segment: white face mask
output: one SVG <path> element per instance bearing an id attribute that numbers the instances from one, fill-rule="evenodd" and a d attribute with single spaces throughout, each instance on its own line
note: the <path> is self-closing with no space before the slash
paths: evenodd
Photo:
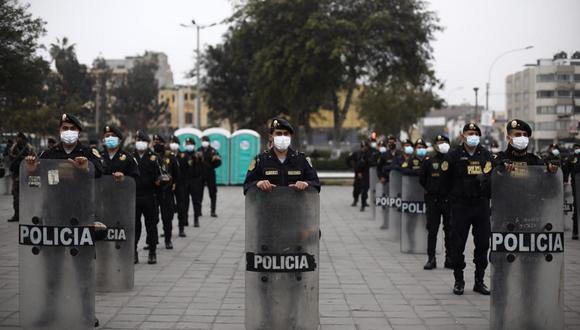
<path id="1" fill-rule="evenodd" d="M 273 141 L 274 139 L 274 146 L 277 150 L 282 151 L 283 151 L 287 150 L 291 143 L 291 137 L 289 136 L 274 136 Z"/>
<path id="2" fill-rule="evenodd" d="M 574 149 L 574 153 L 576 154 L 580 154 L 580 149 Z"/>
<path id="3" fill-rule="evenodd" d="M 174 152 L 178 151 L 179 147 L 179 144 L 177 143 L 170 143 L 170 150 Z"/>
<path id="4" fill-rule="evenodd" d="M 380 154 L 381 153 L 385 153 L 387 150 L 387 148 L 383 146 L 382 145 L 379 149 Z"/>
<path id="5" fill-rule="evenodd" d="M 65 130 L 67 131 L 62 131 L 60 134 L 61 141 L 66 144 L 73 144 L 77 142 L 78 140 L 79 132 L 74 130 Z"/>
<path id="6" fill-rule="evenodd" d="M 140 151 L 145 151 L 148 147 L 148 143 L 144 141 L 137 141 L 135 144 L 137 150 Z"/>
<path id="7" fill-rule="evenodd" d="M 186 150 L 189 152 L 193 152 L 195 149 L 195 145 L 189 144 L 185 146 Z"/>
<path id="8" fill-rule="evenodd" d="M 524 136 L 519 136 L 521 137 L 516 137 L 512 138 L 512 140 L 511 144 L 514 148 L 518 150 L 522 150 L 526 149 L 529 143 L 529 138 Z"/>
<path id="9" fill-rule="evenodd" d="M 372 148 L 376 149 L 377 145 L 377 143 L 375 142 L 371 142 L 370 146 L 371 144 L 371 148 Z"/>
<path id="10" fill-rule="evenodd" d="M 412 154 L 414 150 L 413 147 L 409 146 L 405 146 L 404 149 L 404 153 L 408 155 Z"/>
<path id="11" fill-rule="evenodd" d="M 450 145 L 447 143 L 440 143 L 442 144 L 438 144 L 438 151 L 443 154 L 447 154 L 450 149 Z"/>
<path id="12" fill-rule="evenodd" d="M 210 143 L 209 141 L 202 141 L 201 144 L 203 148 L 205 148 L 209 147 Z"/>

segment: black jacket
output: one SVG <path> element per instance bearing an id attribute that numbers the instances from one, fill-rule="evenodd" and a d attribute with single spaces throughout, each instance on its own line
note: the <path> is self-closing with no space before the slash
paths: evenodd
<path id="1" fill-rule="evenodd" d="M 101 156 L 97 149 L 86 146 L 78 142 L 70 153 L 66 153 L 63 146 L 62 142 L 47 150 L 43 151 L 39 157 L 41 159 L 73 159 L 77 157 L 85 157 L 93 164 L 94 168 L 95 177 L 100 177 L 103 173 L 103 164 Z"/>
<path id="2" fill-rule="evenodd" d="M 219 167 L 222 163 L 221 158 L 218 152 L 213 147 L 209 146 L 206 148 L 201 147 L 197 150 L 200 153 L 203 164 L 204 172 L 205 176 L 211 177 L 215 176 L 215 168 Z"/>
<path id="3" fill-rule="evenodd" d="M 102 153 L 104 165 L 104 170 L 103 174 L 110 175 L 116 172 L 120 172 L 131 177 L 135 178 L 139 176 L 139 170 L 137 162 L 135 158 L 129 153 L 125 151 L 120 149 L 115 154 L 111 160 L 109 154 L 105 149 Z"/>
<path id="4" fill-rule="evenodd" d="M 156 182 L 160 179 L 161 171 L 160 169 L 159 158 L 154 152 L 148 149 L 141 158 L 136 150 L 133 155 L 137 161 L 140 174 L 140 176 L 136 178 L 136 196 L 154 196 L 156 192 L 157 188 Z"/>
<path id="5" fill-rule="evenodd" d="M 193 179 L 200 178 L 204 173 L 204 165 L 202 162 L 202 156 L 200 152 L 179 152 L 177 156 L 181 171 L 181 179 L 178 181 L 187 181 Z"/>
<path id="6" fill-rule="evenodd" d="M 381 153 L 377 164 L 377 173 L 379 178 L 384 179 L 387 183 L 389 180 L 389 175 L 393 165 L 393 163 L 396 157 L 399 157 L 400 152 L 396 150 L 390 151 L 392 150 L 388 150 L 384 153 Z"/>
<path id="7" fill-rule="evenodd" d="M 433 155 L 425 158 L 425 159 L 422 163 L 419 179 L 420 183 L 425 190 L 427 196 L 431 196 L 446 199 L 446 193 L 442 183 L 443 167 L 448 169 L 449 163 L 447 154 L 437 152 Z"/>
<path id="8" fill-rule="evenodd" d="M 443 188 L 443 193 L 453 202 L 463 203 L 483 199 L 489 199 L 491 196 L 491 182 L 490 178 L 493 167 L 493 157 L 491 153 L 480 145 L 477 146 L 472 156 L 466 151 L 464 146 L 461 145 L 449 152 L 448 157 L 449 165 L 442 168 Z"/>

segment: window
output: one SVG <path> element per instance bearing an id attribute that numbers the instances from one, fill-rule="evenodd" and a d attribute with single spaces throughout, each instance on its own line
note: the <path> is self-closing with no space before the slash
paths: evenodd
<path id="1" fill-rule="evenodd" d="M 554 91 L 537 91 L 537 98 L 541 99 L 542 98 L 553 98 L 554 96 Z"/>
<path id="2" fill-rule="evenodd" d="M 184 95 L 184 100 L 187 101 L 188 99 L 188 95 L 186 92 Z"/>
<path id="3" fill-rule="evenodd" d="M 539 82 L 553 82 L 554 80 L 554 74 L 538 74 L 536 77 L 536 81 Z"/>
<path id="4" fill-rule="evenodd" d="M 574 97 L 579 98 L 580 98 L 580 90 L 575 90 L 574 93 Z"/>
<path id="5" fill-rule="evenodd" d="M 558 90 L 557 93 L 557 97 L 562 98 L 570 98 L 572 94 L 571 95 L 571 91 L 563 90 Z"/>
<path id="6" fill-rule="evenodd" d="M 556 108 L 556 112 L 558 115 L 567 114 L 572 114 L 572 105 L 557 105 Z"/>
<path id="7" fill-rule="evenodd" d="M 555 107 L 547 106 L 537 106 L 536 111 L 537 109 L 537 114 L 542 114 L 546 115 L 551 114 L 555 114 L 556 112 L 554 108 Z"/>
<path id="8" fill-rule="evenodd" d="M 537 123 L 537 130 L 549 131 L 553 131 L 556 130 L 556 122 L 539 122 L 541 123 Z"/>
<path id="9" fill-rule="evenodd" d="M 172 95 L 172 103 L 175 103 L 175 95 Z"/>
<path id="10" fill-rule="evenodd" d="M 556 76 L 556 80 L 559 81 L 570 81 L 571 76 L 568 74 L 559 74 L 557 75 Z"/>
<path id="11" fill-rule="evenodd" d="M 186 124 L 193 124 L 193 114 L 191 113 L 185 113 L 185 120 Z"/>
<path id="12" fill-rule="evenodd" d="M 195 99 L 195 95 L 196 94 L 192 93 L 190 95 L 190 100 L 194 100 Z"/>
<path id="13" fill-rule="evenodd" d="M 574 81 L 576 82 L 580 82 L 580 74 L 574 74 Z"/>

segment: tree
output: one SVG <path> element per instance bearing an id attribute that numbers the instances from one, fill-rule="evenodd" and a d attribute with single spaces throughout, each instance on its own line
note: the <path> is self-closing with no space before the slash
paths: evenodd
<path id="1" fill-rule="evenodd" d="M 28 10 L 30 5 L 19 5 L 16 0 L 0 0 L 0 116 L 1 120 L 0 129 L 16 129 L 21 128 L 15 118 L 22 117 L 20 112 L 29 112 L 40 105 L 43 95 L 45 78 L 49 71 L 49 64 L 35 53 L 40 47 L 38 40 L 45 32 L 44 23 L 41 19 L 32 17 Z"/>

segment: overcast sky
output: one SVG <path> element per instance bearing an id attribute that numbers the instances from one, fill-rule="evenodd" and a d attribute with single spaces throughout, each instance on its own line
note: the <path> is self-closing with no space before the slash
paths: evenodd
<path id="1" fill-rule="evenodd" d="M 485 103 L 485 86 L 491 64 L 498 55 L 512 49 L 533 45 L 534 49 L 509 54 L 497 61 L 491 73 L 490 108 L 498 110 L 504 110 L 505 75 L 521 69 L 525 63 L 534 63 L 539 58 L 548 58 L 558 51 L 563 50 L 569 53 L 580 49 L 580 0 L 430 0 L 430 9 L 436 12 L 445 31 L 437 34 L 437 40 L 433 43 L 435 60 L 433 64 L 438 76 L 447 86 L 440 94 L 451 104 L 475 101 L 473 87 L 480 87 L 479 104 Z M 75 44 L 79 60 L 89 66 L 98 55 L 108 58 L 122 58 L 126 56 L 141 54 L 146 50 L 158 51 L 167 53 L 176 83 L 189 83 L 184 74 L 193 67 L 195 38 L 194 29 L 182 28 L 179 23 L 187 23 L 194 19 L 201 24 L 218 22 L 229 16 L 233 12 L 232 1 L 222 0 L 18 0 L 24 3 L 31 3 L 31 13 L 46 20 L 47 35 L 41 41 L 46 45 L 56 42 L 56 38 L 68 37 Z M 201 38 L 202 45 L 213 45 L 221 42 L 221 36 L 228 28 L 222 25 L 203 30 Z"/>

